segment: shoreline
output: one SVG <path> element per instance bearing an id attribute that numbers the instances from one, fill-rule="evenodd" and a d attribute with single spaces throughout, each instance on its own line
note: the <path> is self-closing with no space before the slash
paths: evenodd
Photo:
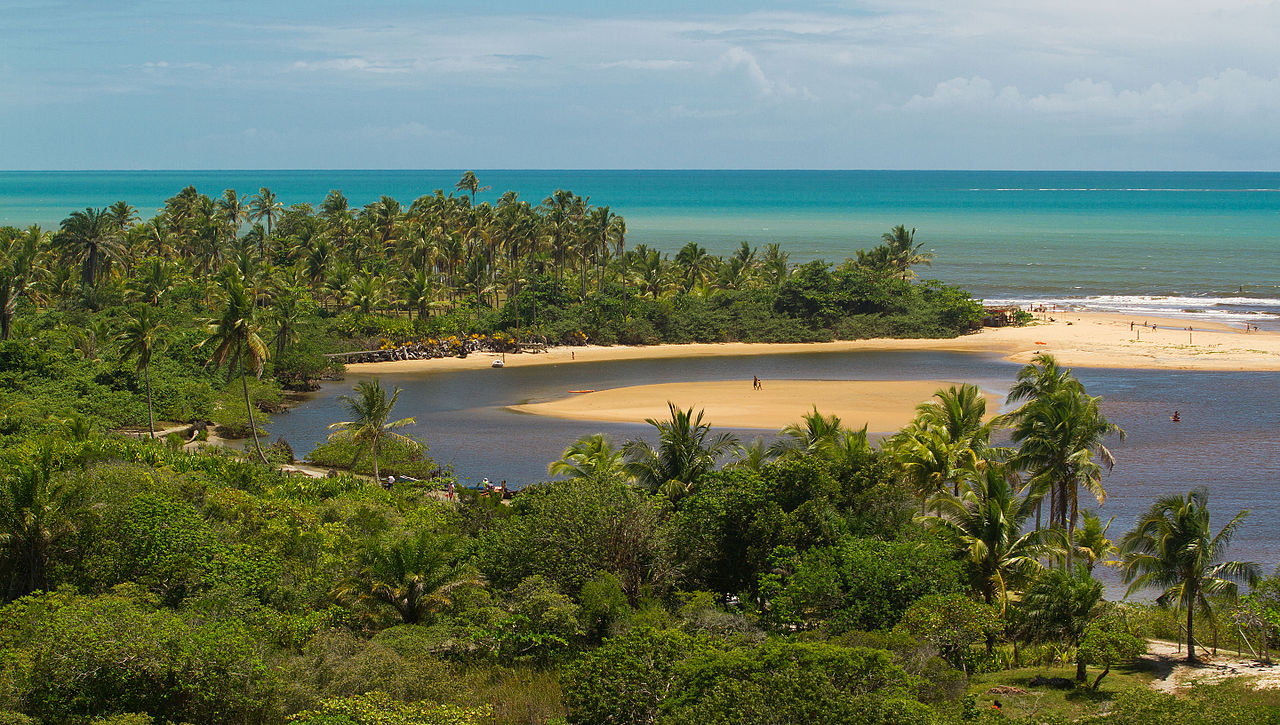
<path id="1" fill-rule="evenodd" d="M 473 353 L 466 358 L 443 358 L 347 364 L 347 374 L 421 374 L 490 368 L 493 358 L 504 358 L 507 367 L 629 360 L 867 351 L 929 350 L 993 354 L 1009 362 L 1027 364 L 1037 352 L 1051 353 L 1063 366 L 1078 367 L 1204 371 L 1280 372 L 1280 333 L 1265 331 L 1247 332 L 1225 324 L 1175 318 L 1139 317 L 1115 313 L 1054 311 L 1051 322 L 1038 322 L 1022 327 L 985 328 L 956 338 L 887 338 L 811 343 L 666 343 L 649 346 L 606 346 L 554 347 L 543 353 L 500 354 L 496 353 Z"/>

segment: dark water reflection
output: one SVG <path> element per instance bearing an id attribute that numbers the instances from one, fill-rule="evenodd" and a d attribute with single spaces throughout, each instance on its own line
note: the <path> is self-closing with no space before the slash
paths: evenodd
<path id="1" fill-rule="evenodd" d="M 640 435 L 653 439 L 650 426 L 555 419 L 509 412 L 503 406 L 566 396 L 568 390 L 688 381 L 740 380 L 747 386 L 754 374 L 766 381 L 781 379 L 937 379 L 970 382 L 1003 396 L 1020 367 L 986 355 L 919 351 L 863 352 L 602 362 L 469 371 L 443 374 L 380 376 L 385 385 L 405 388 L 395 413 L 419 419 L 410 432 L 428 441 L 437 460 L 454 465 L 460 481 L 467 483 L 486 477 L 517 487 L 546 478 L 546 467 L 571 441 L 585 434 L 603 432 L 619 441 Z M 1233 545 L 1231 556 L 1259 561 L 1270 569 L 1280 557 L 1276 518 L 1280 502 L 1280 373 L 1215 373 L 1078 368 L 1075 372 L 1092 394 L 1104 396 L 1105 413 L 1128 433 L 1124 441 L 1111 441 L 1119 464 L 1103 481 L 1110 496 L 1101 510 L 1104 517 L 1117 516 L 1111 534 L 1117 539 L 1156 496 L 1204 485 L 1210 488 L 1216 526 L 1240 509 L 1253 511 Z M 287 438 L 301 456 L 326 436 L 326 425 L 344 418 L 336 396 L 348 392 L 361 377 L 353 376 L 342 382 L 327 385 L 311 399 L 273 421 L 270 433 Z M 765 430 L 735 430 L 744 439 L 774 436 Z M 1177 408 L 1182 422 L 1172 424 L 1168 415 Z"/>

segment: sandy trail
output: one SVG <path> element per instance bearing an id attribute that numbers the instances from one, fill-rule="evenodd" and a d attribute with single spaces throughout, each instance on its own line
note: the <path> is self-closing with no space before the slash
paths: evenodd
<path id="1" fill-rule="evenodd" d="M 1185 663 L 1185 649 L 1180 649 L 1177 643 L 1150 639 L 1147 659 L 1154 663 L 1157 677 L 1152 683 L 1152 688 L 1161 692 L 1175 693 L 1198 684 L 1212 684 L 1235 678 L 1248 678 L 1255 689 L 1280 689 L 1280 663 L 1267 665 L 1247 657 L 1238 657 L 1228 651 L 1220 649 L 1217 656 L 1213 656 L 1210 650 L 1196 650 L 1202 662 L 1195 666 Z"/>

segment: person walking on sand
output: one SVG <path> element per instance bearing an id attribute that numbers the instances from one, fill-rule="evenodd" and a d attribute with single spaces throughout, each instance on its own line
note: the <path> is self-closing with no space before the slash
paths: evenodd
<path id="1" fill-rule="evenodd" d="M 753 390 L 758 390 L 760 387 L 760 382 L 758 376 L 753 376 Z"/>

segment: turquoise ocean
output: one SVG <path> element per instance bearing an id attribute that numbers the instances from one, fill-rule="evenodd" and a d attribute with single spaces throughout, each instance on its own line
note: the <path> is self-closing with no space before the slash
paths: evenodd
<path id="1" fill-rule="evenodd" d="M 921 273 L 962 286 L 993 303 L 1022 302 L 1070 304 L 1092 309 L 1213 319 L 1280 329 L 1280 173 L 941 171 L 682 171 L 480 170 L 476 175 L 490 189 L 478 198 L 493 201 L 507 189 L 536 204 L 556 189 L 569 189 L 626 217 L 629 245 L 641 243 L 672 252 L 692 240 L 721 255 L 746 241 L 755 246 L 780 241 L 794 261 L 843 260 L 897 223 L 917 228 L 917 239 L 938 256 L 932 268 Z M 356 206 L 387 194 L 406 204 L 438 188 L 451 192 L 461 170 L 391 171 L 331 171 L 166 171 L 0 172 L 0 225 L 55 227 L 70 211 L 125 200 L 147 217 L 187 184 L 215 197 L 228 187 L 249 194 L 266 185 L 285 203 L 319 203 L 330 189 L 341 189 Z"/>

